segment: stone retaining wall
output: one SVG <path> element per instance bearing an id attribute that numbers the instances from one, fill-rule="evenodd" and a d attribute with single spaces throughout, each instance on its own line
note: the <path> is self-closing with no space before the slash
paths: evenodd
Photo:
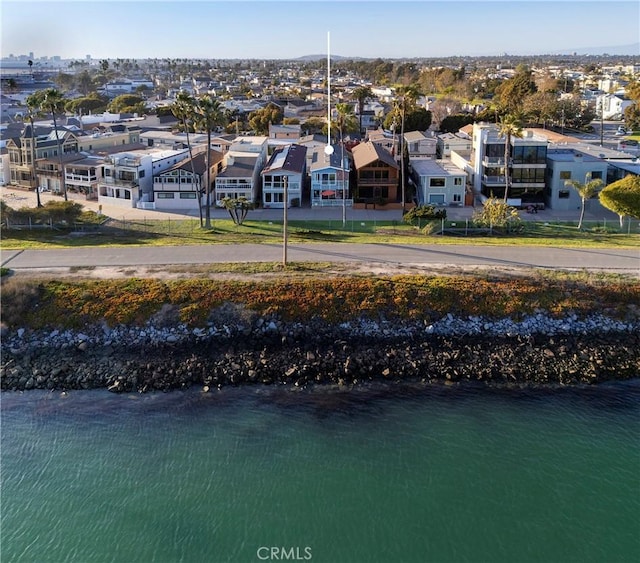
<path id="1" fill-rule="evenodd" d="M 592 383 L 637 377 L 640 373 L 640 331 L 637 323 L 628 323 L 596 317 L 582 320 L 576 318 L 554 319 L 538 314 L 517 324 L 508 319 L 495 320 L 446 317 L 439 323 L 428 325 L 417 323 L 357 321 L 336 326 L 316 321 L 304 325 L 260 318 L 250 326 L 236 325 L 189 330 L 185 327 L 93 327 L 82 333 L 67 331 L 34 332 L 23 330 L 3 336 L 0 381 L 2 390 L 105 388 L 117 392 L 181 389 L 196 386 L 209 390 L 227 385 L 256 384 L 285 384 L 299 387 L 322 384 L 350 385 L 371 381 L 474 381 L 520 384 L 561 384 Z"/>

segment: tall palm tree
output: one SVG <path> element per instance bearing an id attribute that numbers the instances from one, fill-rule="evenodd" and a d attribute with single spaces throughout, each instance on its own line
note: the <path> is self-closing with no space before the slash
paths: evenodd
<path id="1" fill-rule="evenodd" d="M 346 224 L 346 200 L 345 187 L 344 144 L 344 135 L 345 131 L 353 131 L 358 126 L 355 117 L 354 109 L 352 105 L 347 103 L 338 103 L 335 107 L 338 115 L 336 124 L 339 131 L 341 151 L 341 180 L 343 207 L 342 219 L 344 227 Z"/>
<path id="2" fill-rule="evenodd" d="M 404 215 L 406 205 L 405 196 L 406 191 L 405 186 L 405 148 L 404 135 L 406 111 L 408 106 L 412 108 L 420 95 L 420 91 L 416 85 L 407 85 L 405 86 L 399 86 L 395 88 L 397 95 L 396 104 L 397 110 L 400 114 L 401 118 L 400 152 L 401 156 L 400 168 L 401 178 L 401 195 L 402 211 Z"/>
<path id="3" fill-rule="evenodd" d="M 211 131 L 218 125 L 223 124 L 223 114 L 222 107 L 219 101 L 208 95 L 205 95 L 197 100 L 197 104 L 195 108 L 195 113 L 196 123 L 199 128 L 205 130 L 207 134 L 206 171 L 206 184 L 205 188 L 206 192 L 205 217 L 205 228 L 210 229 L 211 227 L 210 209 L 211 201 L 211 165 L 210 161 L 211 157 Z"/>
<path id="4" fill-rule="evenodd" d="M 36 166 L 35 134 L 34 117 L 39 113 L 42 102 L 42 91 L 37 91 L 27 97 L 25 101 L 27 108 L 27 116 L 29 120 L 31 132 L 30 136 L 31 148 L 31 153 L 32 177 L 35 182 L 37 202 L 37 207 L 42 207 L 39 185 Z"/>
<path id="5" fill-rule="evenodd" d="M 194 165 L 192 147 L 190 137 L 190 121 L 194 121 L 196 109 L 196 102 L 194 98 L 182 89 L 177 95 L 174 103 L 171 107 L 172 113 L 183 125 L 186 136 L 191 167 L 192 177 L 195 184 L 196 182 L 196 177 Z M 202 190 L 201 185 L 196 185 L 200 225 L 201 229 L 203 226 L 202 199 Z"/>
<path id="6" fill-rule="evenodd" d="M 364 108 L 366 101 L 374 97 L 371 88 L 368 86 L 360 86 L 355 88 L 352 94 L 353 99 L 357 101 L 358 105 L 359 125 L 359 132 L 362 136 L 362 116 Z"/>
<path id="7" fill-rule="evenodd" d="M 585 211 L 586 200 L 592 198 L 600 189 L 604 184 L 602 179 L 592 179 L 591 173 L 587 173 L 585 177 L 585 182 L 583 183 L 576 180 L 565 180 L 565 186 L 571 186 L 576 190 L 581 198 L 581 212 L 577 229 L 581 230 Z"/>
<path id="8" fill-rule="evenodd" d="M 505 180 L 504 203 L 507 203 L 508 196 L 510 185 L 510 179 L 509 167 L 511 155 L 511 142 L 512 138 L 522 138 L 523 134 L 520 118 L 513 114 L 507 114 L 498 122 L 498 130 L 499 136 L 505 138 L 504 174 Z"/>
<path id="9" fill-rule="evenodd" d="M 54 125 L 54 131 L 56 136 L 61 188 L 66 202 L 68 200 L 63 168 L 62 157 L 62 150 L 56 117 L 56 113 L 64 113 L 64 106 L 67 101 L 59 90 L 52 88 L 43 90 L 40 109 L 52 114 Z"/>

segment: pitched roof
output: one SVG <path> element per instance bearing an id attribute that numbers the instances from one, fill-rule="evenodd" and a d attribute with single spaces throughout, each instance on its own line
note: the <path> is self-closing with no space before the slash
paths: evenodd
<path id="1" fill-rule="evenodd" d="M 388 165 L 389 166 L 397 169 L 398 165 L 395 161 L 391 153 L 376 143 L 369 141 L 359 144 L 352 149 L 352 152 L 356 169 L 359 169 L 372 163 L 378 160 Z"/>
<path id="2" fill-rule="evenodd" d="M 193 155 L 193 169 L 197 175 L 201 175 L 205 173 L 206 169 L 206 149 L 194 154 Z M 162 174 L 176 170 L 181 169 L 191 172 L 192 170 L 191 163 L 191 159 L 188 158 L 180 162 L 163 172 Z M 210 152 L 210 163 L 212 167 L 216 165 L 223 160 L 224 155 L 218 151 L 211 149 Z"/>
<path id="3" fill-rule="evenodd" d="M 307 147 L 297 144 L 293 144 L 276 149 L 271 156 L 268 163 L 263 170 L 262 174 L 268 173 L 272 173 L 276 171 L 282 171 L 298 173 L 302 173 L 306 163 L 306 159 Z"/>

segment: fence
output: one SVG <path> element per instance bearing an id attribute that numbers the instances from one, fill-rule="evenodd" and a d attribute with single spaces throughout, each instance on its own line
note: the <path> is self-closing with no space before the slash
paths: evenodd
<path id="1" fill-rule="evenodd" d="M 618 220 L 609 220 L 605 219 L 594 221 L 583 221 L 581 231 L 577 229 L 578 221 L 523 221 L 504 227 L 484 226 L 480 227 L 475 225 L 471 219 L 459 220 L 420 220 L 417 226 L 421 229 L 430 224 L 432 228 L 431 234 L 471 236 L 481 234 L 491 235 L 508 234 L 513 234 L 537 236 L 561 237 L 565 235 L 574 235 L 580 232 L 588 234 L 611 234 L 634 235 L 640 234 L 640 219 L 626 217 L 621 227 Z"/>

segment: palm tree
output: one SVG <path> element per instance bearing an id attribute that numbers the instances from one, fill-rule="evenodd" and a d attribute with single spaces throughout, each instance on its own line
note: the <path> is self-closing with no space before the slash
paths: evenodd
<path id="1" fill-rule="evenodd" d="M 170 107 L 173 114 L 182 124 L 185 130 L 191 167 L 193 182 L 196 183 L 196 177 L 193 158 L 192 147 L 190 139 L 190 125 L 189 120 L 193 121 L 195 117 L 195 111 L 196 102 L 194 98 L 186 92 L 181 90 L 177 95 L 174 104 Z M 203 226 L 202 201 L 202 192 L 201 185 L 196 185 L 200 225 L 201 229 Z"/>
<path id="2" fill-rule="evenodd" d="M 399 86 L 395 89 L 398 95 L 396 102 L 396 108 L 401 117 L 401 133 L 400 137 L 401 157 L 400 167 L 401 179 L 401 187 L 402 209 L 403 215 L 405 211 L 405 146 L 404 137 L 405 121 L 407 106 L 412 107 L 421 93 L 415 85 L 408 85 L 406 86 Z"/>
<path id="3" fill-rule="evenodd" d="M 571 186 L 576 190 L 581 198 L 581 211 L 578 225 L 578 229 L 581 230 L 585 211 L 586 200 L 592 198 L 600 189 L 604 184 L 602 179 L 592 179 L 591 173 L 587 173 L 585 177 L 585 182 L 581 183 L 576 180 L 565 180 L 565 186 Z"/>
<path id="4" fill-rule="evenodd" d="M 342 217 L 343 223 L 343 228 L 346 224 L 346 198 L 344 181 L 345 183 L 344 148 L 344 131 L 353 131 L 357 126 L 353 105 L 345 103 L 338 103 L 335 107 L 338 115 L 337 124 L 340 136 L 341 154 L 341 181 L 342 189 L 343 211 Z"/>
<path id="5" fill-rule="evenodd" d="M 357 101 L 358 105 L 359 123 L 359 132 L 362 136 L 362 116 L 364 109 L 365 104 L 367 100 L 373 98 L 373 92 L 369 86 L 360 86 L 355 88 L 352 94 L 353 99 Z"/>
<path id="6" fill-rule="evenodd" d="M 56 113 L 63 113 L 66 100 L 58 89 L 50 88 L 43 90 L 40 108 L 41 110 L 51 113 L 53 118 L 55 135 L 56 137 L 60 176 L 60 185 L 66 202 L 68 200 L 63 168 L 62 157 L 62 150 L 56 117 Z"/>
<path id="7" fill-rule="evenodd" d="M 195 108 L 195 116 L 198 127 L 206 131 L 207 135 L 206 169 L 206 187 L 205 228 L 210 229 L 211 227 L 210 211 L 211 199 L 211 166 L 210 162 L 211 156 L 211 131 L 218 125 L 222 124 L 223 120 L 223 112 L 220 102 L 207 94 L 197 100 L 197 104 Z"/>
<path id="8" fill-rule="evenodd" d="M 35 146 L 35 134 L 34 117 L 39 113 L 42 102 L 42 91 L 37 91 L 27 97 L 25 101 L 27 108 L 27 118 L 29 119 L 31 132 L 30 136 L 31 148 L 31 154 L 32 176 L 35 182 L 37 202 L 37 207 L 42 207 L 40 196 L 40 190 L 38 184 L 38 180 L 35 159 L 36 155 Z"/>
<path id="9" fill-rule="evenodd" d="M 505 150 L 504 163 L 505 189 L 503 202 L 507 203 L 510 181 L 509 167 L 511 154 L 511 138 L 522 138 L 523 134 L 519 118 L 513 114 L 506 114 L 500 121 L 498 125 L 499 137 L 505 137 Z"/>

